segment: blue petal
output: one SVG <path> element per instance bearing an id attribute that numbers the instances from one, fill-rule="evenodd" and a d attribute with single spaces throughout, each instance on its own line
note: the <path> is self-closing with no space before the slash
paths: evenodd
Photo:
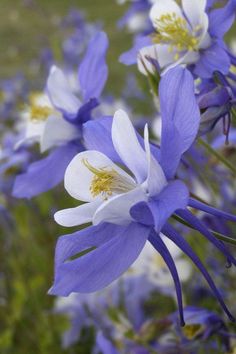
<path id="1" fill-rule="evenodd" d="M 69 113 L 64 111 L 63 113 L 64 119 L 68 121 L 70 123 L 75 125 L 79 128 L 81 128 L 81 125 L 90 120 L 91 118 L 91 111 L 99 105 L 99 101 L 95 98 L 92 98 L 80 106 L 76 113 L 77 114 L 69 114 Z"/>
<path id="2" fill-rule="evenodd" d="M 155 225 L 154 224 L 154 218 L 152 213 L 149 207 L 148 203 L 144 202 L 140 202 L 136 204 L 130 209 L 130 214 L 133 219 L 144 225 L 151 226 Z"/>
<path id="3" fill-rule="evenodd" d="M 155 228 L 157 232 L 160 232 L 162 228 L 170 216 L 178 209 L 183 209 L 187 207 L 189 199 L 189 192 L 187 188 L 183 182 L 176 180 L 177 181 L 170 182 L 155 199 L 151 199 L 148 203 L 148 205 L 152 213 L 154 221 Z"/>
<path id="4" fill-rule="evenodd" d="M 209 15 L 209 32 L 211 36 L 219 38 L 223 38 L 224 34 L 229 30 L 233 23 L 235 18 L 236 0 L 231 0 L 233 1 L 228 1 L 227 5 L 222 8 L 211 11 Z"/>
<path id="5" fill-rule="evenodd" d="M 202 52 L 200 59 L 196 64 L 194 70 L 194 74 L 202 78 L 211 78 L 212 76 L 215 71 L 219 71 L 223 74 L 228 74 L 229 70 L 231 64 L 230 59 L 224 47 L 224 46 L 219 43 L 215 43 L 210 47 Z"/>
<path id="6" fill-rule="evenodd" d="M 114 148 L 112 140 L 111 131 L 112 124 L 113 118 L 108 116 L 86 122 L 83 126 L 83 136 L 86 148 L 89 150 L 95 150 L 101 152 L 111 159 L 113 162 L 123 164 L 123 163 L 119 156 Z M 152 155 L 159 161 L 159 148 L 150 143 L 151 151 Z M 136 132 L 139 142 L 144 149 L 144 139 Z"/>
<path id="7" fill-rule="evenodd" d="M 96 339 L 96 343 L 100 350 L 104 354 L 118 354 L 117 350 L 116 349 L 113 345 L 111 341 L 106 338 L 100 330 L 97 334 Z"/>
<path id="8" fill-rule="evenodd" d="M 170 216 L 178 209 L 182 209 L 187 207 L 189 200 L 189 193 L 187 188 L 182 181 L 176 180 L 168 184 L 156 198 L 152 198 L 149 202 L 140 202 L 136 204 L 131 208 L 130 213 L 133 219 L 144 225 L 151 226 L 151 225 L 155 226 L 156 231 L 159 232 Z"/>
<path id="9" fill-rule="evenodd" d="M 195 199 L 191 198 L 189 200 L 189 205 L 190 207 L 198 209 L 212 215 L 223 218 L 230 221 L 236 222 L 236 215 L 231 214 L 220 210 L 210 206 Z"/>
<path id="10" fill-rule="evenodd" d="M 194 93 L 194 82 L 192 76 L 187 70 L 177 66 L 176 68 L 169 70 L 161 79 L 159 92 L 160 96 L 161 113 L 162 121 L 161 148 L 160 162 L 163 168 L 167 178 L 173 178 L 175 174 L 182 155 L 192 144 L 197 134 L 200 120 L 200 113 Z"/>
<path id="11" fill-rule="evenodd" d="M 81 149 L 77 145 L 73 144 L 67 144 L 56 149 L 52 152 L 45 158 L 31 164 L 26 172 L 16 177 L 13 189 L 13 196 L 17 198 L 31 198 L 42 193 L 47 191 L 51 189 L 57 185 L 63 180 L 65 171 L 69 163 L 72 159 Z"/>
<path id="12" fill-rule="evenodd" d="M 105 287 L 120 276 L 136 259 L 142 250 L 149 235 L 150 229 L 136 223 L 131 223 L 126 226 L 120 226 L 112 224 L 106 224 L 102 223 L 94 227 L 89 227 L 73 234 L 61 237 L 58 241 L 56 249 L 55 264 L 55 281 L 53 286 L 50 290 L 50 294 L 66 296 L 73 292 L 87 293 L 96 291 Z M 73 260 L 68 259 L 73 257 L 84 251 L 90 250 L 90 251 Z"/>
<path id="13" fill-rule="evenodd" d="M 178 210 L 177 214 L 190 224 L 193 228 L 197 230 L 207 239 L 213 244 L 224 254 L 227 259 L 229 263 L 236 265 L 236 260 L 231 254 L 222 241 L 220 241 L 215 237 L 213 235 L 201 221 L 190 212 L 186 209 L 187 210 Z"/>
<path id="14" fill-rule="evenodd" d="M 201 109 L 207 108 L 209 107 L 216 106 L 218 107 L 227 104 L 231 99 L 231 97 L 227 88 L 223 87 L 217 87 L 215 88 L 209 92 L 203 94 L 200 98 L 198 103 L 199 103 L 200 110 Z"/>
<path id="15" fill-rule="evenodd" d="M 107 36 L 105 32 L 98 32 L 95 36 L 91 41 L 89 45 L 85 56 L 79 68 L 79 80 L 84 100 L 85 102 L 91 98 L 99 98 L 106 82 L 108 75 L 108 68 L 106 62 L 106 56 L 108 45 L 108 40 Z"/>
<path id="16" fill-rule="evenodd" d="M 137 61 L 137 57 L 139 52 L 143 47 L 148 46 L 152 44 L 151 39 L 148 37 L 150 36 L 137 36 L 135 39 L 134 46 L 128 51 L 122 54 L 119 59 L 120 62 L 126 65 L 132 65 L 136 63 Z"/>
<path id="17" fill-rule="evenodd" d="M 119 156 L 115 150 L 113 144 L 111 134 L 112 121 L 112 117 L 103 117 L 93 121 L 92 120 L 88 122 L 83 125 L 83 136 L 86 148 L 89 150 L 95 150 L 101 152 L 111 159 L 113 162 L 123 164 Z"/>
<path id="18" fill-rule="evenodd" d="M 194 253 L 192 249 L 189 245 L 184 239 L 171 225 L 167 224 L 166 224 L 163 230 L 163 233 L 179 247 L 194 263 L 203 275 L 211 288 L 214 295 L 215 295 L 222 307 L 225 312 L 232 321 L 234 321 L 234 318 L 226 306 L 222 297 L 210 275 L 202 263 L 198 256 Z"/>
<path id="19" fill-rule="evenodd" d="M 184 326 L 185 324 L 184 322 L 183 311 L 182 294 L 181 285 L 176 267 L 172 257 L 168 249 L 165 244 L 162 240 L 160 236 L 160 235 L 153 233 L 149 236 L 149 239 L 148 239 L 155 249 L 159 252 L 166 264 L 169 269 L 175 284 L 177 298 L 179 310 L 181 325 Z"/>

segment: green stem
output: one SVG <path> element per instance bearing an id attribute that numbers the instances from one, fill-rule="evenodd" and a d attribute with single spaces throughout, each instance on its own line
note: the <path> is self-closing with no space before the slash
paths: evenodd
<path id="1" fill-rule="evenodd" d="M 236 239 L 234 239 L 230 237 L 224 235 L 215 231 L 209 229 L 210 232 L 218 239 L 227 243 L 229 243 L 235 246 L 236 246 Z M 186 226 L 194 230 L 197 230 L 194 227 L 180 217 L 176 215 L 172 215 L 172 218 L 176 220 Z"/>
<path id="2" fill-rule="evenodd" d="M 236 108 L 233 107 L 231 110 L 232 118 L 233 116 L 234 121 L 236 121 Z"/>
<path id="3" fill-rule="evenodd" d="M 236 176 L 236 168 L 232 165 L 230 161 L 228 161 L 225 157 L 215 150 L 206 142 L 203 139 L 199 138 L 198 140 L 199 144 L 203 146 L 208 152 L 214 156 L 228 168 L 230 169 L 232 173 Z"/>

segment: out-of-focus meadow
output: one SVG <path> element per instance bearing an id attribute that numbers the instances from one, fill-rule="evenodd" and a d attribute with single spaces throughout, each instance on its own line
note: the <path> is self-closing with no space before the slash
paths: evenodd
<path id="1" fill-rule="evenodd" d="M 53 280 L 53 266 L 54 248 L 60 230 L 48 214 L 55 204 L 55 197 L 57 205 L 62 206 L 64 195 L 58 201 L 58 195 L 50 192 L 29 202 L 22 200 L 14 201 L 7 206 L 11 211 L 12 215 L 11 226 L 7 234 L 1 230 L 0 241 L 0 353 L 24 354 L 83 353 L 90 353 L 89 345 L 92 334 L 85 333 L 82 337 L 83 345 L 63 351 L 61 347 L 60 335 L 68 326 L 68 321 L 62 316 L 52 314 L 54 298 L 46 294 Z M 24 0 L 9 1 L 1 0 L 0 41 L 1 45 L 0 58 L 0 79 L 7 79 L 19 73 L 26 75 L 34 87 L 45 84 L 45 76 L 41 78 L 42 82 L 35 84 L 34 80 L 40 80 L 40 69 L 37 65 L 37 60 L 43 47 L 51 47 L 59 63 L 61 58 L 60 46 L 67 33 L 60 28 L 60 22 L 70 9 L 75 8 L 86 12 L 86 18 L 90 21 L 101 21 L 109 36 L 111 49 L 109 51 L 108 58 L 110 70 L 108 88 L 117 93 L 124 77 L 125 68 L 117 61 L 118 56 L 127 46 L 121 34 L 116 29 L 116 21 L 125 10 L 109 0 L 94 1 L 90 0 Z M 1 220 L 1 223 L 6 222 L 9 220 Z"/>
<path id="2" fill-rule="evenodd" d="M 53 221 L 53 212 L 73 203 L 72 198 L 68 198 L 63 188 L 56 189 L 29 201 L 13 199 L 9 196 L 6 207 L 11 211 L 10 219 L 3 217 L 0 221 L 5 226 L 0 235 L 0 354 L 7 354 L 84 354 L 91 353 L 92 347 L 93 330 L 83 332 L 80 343 L 72 346 L 68 349 L 62 349 L 61 342 L 61 335 L 69 326 L 69 320 L 63 315 L 53 313 L 54 297 L 46 295 L 53 279 L 53 270 L 54 250 L 57 238 L 64 230 Z M 109 37 L 110 43 L 108 54 L 109 77 L 105 92 L 111 92 L 118 98 L 120 90 L 124 83 L 127 68 L 118 62 L 118 58 L 121 53 L 129 48 L 131 41 L 131 35 L 117 30 L 116 25 L 118 20 L 124 13 L 126 6 L 118 6 L 113 0 L 17 0 L 13 1 L 5 0 L 0 0 L 0 79 L 7 79 L 19 73 L 24 74 L 29 80 L 31 86 L 43 89 L 45 82 L 46 75 L 39 75 L 41 69 L 37 61 L 43 48 L 51 47 L 59 64 L 61 60 L 61 43 L 70 32 L 61 28 L 60 23 L 70 9 L 74 8 L 85 11 L 87 21 L 101 22 Z M 150 110 L 148 101 L 146 105 L 140 104 L 142 111 Z M 205 303 L 211 308 L 213 300 Z M 201 244 L 195 241 L 195 246 L 201 248 Z M 165 315 L 165 306 L 160 306 L 162 311 Z M 173 311 L 176 307 L 171 303 L 170 307 Z M 160 304 L 163 298 L 159 296 Z M 229 36 L 233 37 L 233 30 Z M 146 85 L 143 79 L 142 85 Z"/>
<path id="3" fill-rule="evenodd" d="M 60 21 L 67 14 L 69 10 L 75 8 L 86 12 L 86 17 L 88 21 L 102 22 L 104 30 L 108 33 L 110 41 L 110 49 L 108 55 L 108 59 L 110 71 L 108 87 L 114 91 L 119 86 L 125 73 L 125 69 L 122 64 L 118 63 L 117 57 L 128 47 L 127 34 L 124 38 L 120 32 L 116 28 L 117 20 L 121 17 L 125 10 L 125 6 L 118 6 L 115 1 L 102 0 L 98 2 L 90 0 L 54 0 L 50 1 L 42 0 L 17 0 L 13 3 L 6 0 L 1 0 L 1 10 L 0 37 L 1 43 L 0 64 L 0 73 L 1 77 L 9 77 L 20 71 L 24 72 L 28 75 L 33 75 L 38 76 L 34 69 L 34 62 L 43 47 L 48 47 L 52 48 L 59 61 L 60 59 L 60 46 L 63 38 L 66 34 L 58 29 Z"/>

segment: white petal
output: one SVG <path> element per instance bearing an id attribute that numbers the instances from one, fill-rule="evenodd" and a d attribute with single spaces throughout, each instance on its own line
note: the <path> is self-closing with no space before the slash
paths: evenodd
<path id="1" fill-rule="evenodd" d="M 138 183 L 142 183 L 146 179 L 147 175 L 147 166 L 146 155 L 138 140 L 135 130 L 126 112 L 122 110 L 118 110 L 115 114 L 113 119 L 112 128 L 112 139 L 115 149 L 120 157 L 124 163 L 135 176 Z"/>
<path id="2" fill-rule="evenodd" d="M 199 43 L 199 49 L 204 49 L 208 48 L 211 45 L 212 41 L 212 40 L 208 32 L 206 30 L 206 33 L 203 33 Z"/>
<path id="3" fill-rule="evenodd" d="M 61 210 L 55 213 L 54 218 L 56 222 L 60 225 L 67 227 L 70 227 L 84 224 L 92 221 L 94 213 L 99 206 L 100 202 L 95 201 L 97 202 L 94 202 L 86 203 L 77 207 Z"/>
<path id="4" fill-rule="evenodd" d="M 199 52 L 194 51 L 190 51 L 186 53 L 181 59 L 182 60 L 178 62 L 178 66 L 180 64 L 192 64 L 198 61 L 199 60 L 199 56 L 200 56 Z"/>
<path id="5" fill-rule="evenodd" d="M 111 198 L 102 204 L 97 210 L 94 216 L 93 220 L 93 224 L 96 225 L 102 222 L 108 222 L 116 224 L 123 225 L 128 223 L 132 221 L 130 214 L 130 208 L 137 203 L 141 201 L 147 201 L 147 197 L 143 190 L 139 187 L 129 192 L 115 196 L 115 197 Z"/>
<path id="6" fill-rule="evenodd" d="M 181 17 L 182 19 L 183 15 L 181 9 L 178 5 L 174 0 L 159 0 L 155 2 L 150 11 L 150 18 L 154 26 L 154 27 L 158 28 L 158 26 L 156 26 L 155 21 L 159 19 L 162 15 L 170 13 L 175 13 L 177 17 Z M 191 0 L 187 0 L 188 2 L 193 1 Z"/>
<path id="7" fill-rule="evenodd" d="M 25 133 L 24 131 L 24 135 L 19 141 L 18 140 L 14 146 L 14 148 L 15 150 L 19 148 L 24 144 L 27 142 L 40 142 L 41 137 L 43 134 L 45 125 L 45 121 L 40 121 L 34 122 L 29 120 L 27 123 Z"/>
<path id="8" fill-rule="evenodd" d="M 45 124 L 45 127 L 44 132 L 41 138 L 40 146 L 41 148 L 41 152 L 43 152 L 50 148 L 67 142 L 75 139 L 79 137 L 79 132 L 77 128 L 73 125 L 69 123 L 60 116 L 59 115 L 57 116 L 53 115 L 48 118 Z"/>
<path id="9" fill-rule="evenodd" d="M 97 151 L 91 151 L 85 151 L 78 154 L 74 157 L 66 169 L 64 183 L 65 181 L 65 187 L 67 191 L 70 195 L 76 199 L 87 202 L 97 200 L 103 201 L 102 195 L 98 195 L 98 196 L 94 198 L 91 193 L 90 188 L 92 180 L 94 175 L 84 164 L 83 160 L 87 160 L 91 166 L 98 169 L 102 168 L 106 168 L 109 170 L 113 169 L 120 175 L 124 176 L 127 179 L 134 185 L 134 180 L 123 170 L 116 165 L 105 155 Z"/>
<path id="10" fill-rule="evenodd" d="M 171 66 L 175 66 L 178 65 L 178 61 L 175 60 L 175 52 L 169 50 L 170 46 L 167 44 L 158 44 L 154 47 L 156 47 L 156 51 L 158 54 L 158 62 L 161 68 L 164 69 Z"/>
<path id="11" fill-rule="evenodd" d="M 193 28 L 199 25 L 202 25 L 203 19 L 204 18 L 206 14 L 205 15 L 206 4 L 206 0 L 182 0 L 182 5 L 184 12 L 186 16 Z"/>
<path id="12" fill-rule="evenodd" d="M 164 61 L 168 56 L 167 52 L 166 54 L 167 47 L 166 49 L 166 45 L 157 45 L 160 47 L 159 50 L 159 59 L 161 62 L 160 66 L 162 67 L 163 64 L 163 68 L 162 75 L 163 75 L 170 69 L 175 67 L 178 65 L 182 65 L 184 66 L 188 64 L 195 63 L 199 58 L 199 52 L 193 51 L 188 51 L 183 55 L 176 61 L 175 62 L 174 58 L 172 54 L 173 60 L 173 61 L 168 63 L 168 61 L 166 61 L 166 65 L 164 65 Z M 168 59 L 169 61 L 170 57 L 170 55 Z"/>
<path id="13" fill-rule="evenodd" d="M 50 73 L 47 82 L 47 91 L 50 99 L 54 107 L 58 108 L 57 109 L 65 111 L 70 114 L 76 114 L 81 104 L 78 98 L 74 95 L 66 77 L 62 71 L 62 70 L 55 66 L 53 66 L 50 71 Z"/>
<path id="14" fill-rule="evenodd" d="M 45 125 L 45 121 L 32 121 L 30 120 L 27 122 L 25 138 L 28 140 L 28 139 L 37 138 L 41 137 L 44 131 Z"/>
<path id="15" fill-rule="evenodd" d="M 143 74 L 147 76 L 148 73 L 155 73 L 155 69 L 154 67 L 147 58 L 148 57 L 152 58 L 157 60 L 158 59 L 156 47 L 155 45 L 150 45 L 152 46 L 143 47 L 140 51 L 137 58 L 137 63 L 139 71 Z"/>
<path id="16" fill-rule="evenodd" d="M 159 163 L 158 162 L 151 154 L 149 140 L 148 127 L 146 124 L 144 132 L 144 136 L 145 148 L 147 157 L 148 165 L 148 175 L 147 179 L 143 184 L 143 186 L 146 186 L 148 193 L 149 196 L 151 197 L 159 194 L 162 189 L 164 188 L 167 183 L 167 181 L 163 171 Z"/>

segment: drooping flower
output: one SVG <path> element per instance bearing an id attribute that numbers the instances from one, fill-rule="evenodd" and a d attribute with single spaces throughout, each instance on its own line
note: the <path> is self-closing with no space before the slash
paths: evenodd
<path id="1" fill-rule="evenodd" d="M 226 142 L 228 142 L 229 135 L 232 117 L 232 110 L 234 110 L 236 105 L 235 95 L 236 95 L 235 83 L 230 78 L 231 73 L 229 73 L 229 78 L 225 77 L 225 76 L 218 72 L 215 75 L 215 80 L 202 80 L 201 85 L 197 86 L 198 94 L 198 102 L 202 113 L 199 134 L 204 134 L 212 130 L 220 120 L 222 121 L 223 133 L 226 137 Z"/>
<path id="2" fill-rule="evenodd" d="M 219 71 L 224 74 L 228 74 L 231 63 L 231 59 L 223 40 L 224 34 L 228 31 L 232 24 L 235 17 L 236 4 L 235 0 L 230 0 L 224 7 L 217 9 L 209 7 L 206 0 L 182 0 L 180 6 L 178 1 L 170 0 L 156 0 L 150 11 L 150 18 L 154 27 L 154 31 L 150 38 L 144 38 L 135 44 L 135 49 L 121 55 L 121 61 L 126 64 L 130 64 L 137 60 L 139 68 L 146 75 L 148 70 L 153 72 L 157 69 L 150 63 L 150 58 L 157 61 L 162 72 L 180 64 L 187 65 L 196 76 L 203 78 L 211 78 L 214 71 Z M 138 53 L 138 57 L 133 57 Z"/>
<path id="3" fill-rule="evenodd" d="M 185 69 L 178 67 L 164 75 L 160 84 L 160 94 L 162 125 L 161 150 L 149 143 L 148 126 L 145 127 L 144 140 L 136 133 L 126 113 L 120 110 L 116 112 L 112 122 L 106 119 L 106 123 L 100 121 L 86 123 L 84 130 L 84 139 L 89 150 L 76 155 L 67 168 L 65 175 L 65 188 L 71 196 L 85 203 L 77 207 L 60 211 L 55 214 L 56 221 L 63 226 L 74 226 L 92 222 L 93 226 L 88 227 L 71 235 L 61 236 L 56 247 L 55 266 L 55 282 L 49 293 L 66 296 L 73 292 L 93 292 L 106 286 L 121 275 L 137 258 L 148 240 L 162 256 L 168 267 L 175 283 L 181 320 L 183 324 L 181 287 L 177 270 L 171 254 L 160 236 L 160 231 L 174 242 L 180 249 L 190 257 L 205 277 L 209 285 L 225 311 L 232 320 L 232 317 L 212 279 L 200 260 L 188 244 L 166 220 L 175 213 L 199 231 L 219 249 L 231 263 L 236 264 L 235 260 L 222 242 L 218 241 L 205 226 L 187 209 L 187 205 L 235 221 L 236 217 L 208 206 L 189 197 L 188 189 L 183 182 L 174 178 L 183 153 L 188 150 L 196 137 L 199 125 L 200 115 L 194 94 L 194 84 L 191 74 Z"/>
<path id="4" fill-rule="evenodd" d="M 25 136 L 20 142 L 20 144 L 32 139 L 40 143 L 41 153 L 51 148 L 51 151 L 47 157 L 33 163 L 29 167 L 27 171 L 16 178 L 13 193 L 15 197 L 21 198 L 25 197 L 30 198 L 54 187 L 62 180 L 67 166 L 71 160 L 78 152 L 83 150 L 83 146 L 81 140 L 82 136 L 81 132 L 82 124 L 91 118 L 91 112 L 98 104 L 98 99 L 102 91 L 106 81 L 108 72 L 106 62 L 106 55 L 108 44 L 108 40 L 105 32 L 98 32 L 91 41 L 84 58 L 79 67 L 78 75 L 81 100 L 74 92 L 67 77 L 62 70 L 55 66 L 51 68 L 47 83 L 45 95 L 35 96 L 31 99 L 31 104 L 25 113 L 26 117 L 26 131 Z"/>

